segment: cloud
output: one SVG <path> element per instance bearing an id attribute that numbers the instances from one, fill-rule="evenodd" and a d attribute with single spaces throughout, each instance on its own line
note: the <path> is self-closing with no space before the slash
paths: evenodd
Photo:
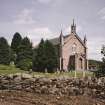
<path id="1" fill-rule="evenodd" d="M 101 36 L 91 36 L 89 37 L 88 35 L 87 39 L 88 38 L 87 42 L 88 50 L 88 55 L 89 59 L 91 59 L 102 60 L 101 49 L 102 49 L 102 45 L 104 45 L 105 43 L 105 39 Z"/>
<path id="2" fill-rule="evenodd" d="M 53 0 L 36 0 L 40 3 L 42 3 L 47 4 L 51 2 Z"/>
<path id="3" fill-rule="evenodd" d="M 35 46 L 38 42 L 39 44 L 39 42 L 41 38 L 48 39 L 49 39 L 53 37 L 52 34 L 53 36 L 53 32 L 47 27 L 36 27 L 38 28 L 30 29 L 28 32 L 28 36 L 32 41 Z"/>
<path id="4" fill-rule="evenodd" d="M 15 24 L 31 24 L 35 23 L 35 19 L 34 21 L 32 16 L 33 10 L 28 9 L 24 9 L 14 18 L 16 19 L 12 22 Z"/>
<path id="5" fill-rule="evenodd" d="M 105 7 L 101 9 L 98 13 L 103 21 L 104 19 L 105 21 Z"/>
<path id="6" fill-rule="evenodd" d="M 89 40 L 91 41 L 86 42 L 89 44 L 87 44 L 88 48 L 88 55 L 89 59 L 101 60 L 102 57 L 101 52 L 101 47 L 102 47 L 100 43 L 97 41 L 96 42 Z"/>

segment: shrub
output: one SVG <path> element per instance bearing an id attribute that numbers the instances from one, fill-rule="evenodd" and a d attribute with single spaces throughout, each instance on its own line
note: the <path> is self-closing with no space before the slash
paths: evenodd
<path id="1" fill-rule="evenodd" d="M 99 78 L 100 77 L 105 77 L 105 67 L 104 69 L 100 69 L 94 72 L 95 76 Z"/>
<path id="2" fill-rule="evenodd" d="M 16 66 L 17 67 L 23 70 L 28 70 L 32 69 L 32 61 L 29 59 L 24 59 L 20 61 L 19 61 Z"/>

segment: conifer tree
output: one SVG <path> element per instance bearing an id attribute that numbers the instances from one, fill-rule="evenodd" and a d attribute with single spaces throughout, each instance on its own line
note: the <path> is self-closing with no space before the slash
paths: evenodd
<path id="1" fill-rule="evenodd" d="M 29 70 L 31 68 L 32 64 L 32 54 L 33 56 L 32 44 L 29 39 L 29 38 L 26 37 L 24 38 L 23 39 L 18 47 L 17 52 L 16 62 L 16 66 L 22 69 Z"/>
<path id="2" fill-rule="evenodd" d="M 0 64 L 6 64 L 6 65 L 10 64 L 10 48 L 7 41 L 4 37 L 1 37 L 0 40 Z"/>
<path id="3" fill-rule="evenodd" d="M 22 39 L 21 35 L 17 32 L 16 32 L 13 37 L 11 44 L 11 48 L 16 54 L 17 52 L 18 47 L 20 44 Z"/>
<path id="4" fill-rule="evenodd" d="M 47 40 L 45 41 L 42 39 L 37 49 L 34 50 L 34 54 L 33 59 L 34 57 L 33 62 L 33 69 L 37 71 L 44 72 L 47 70 L 49 72 L 54 72 L 54 71 L 57 67 L 58 62 L 57 61 L 57 56 L 54 46 Z"/>
<path id="5" fill-rule="evenodd" d="M 50 72 L 54 72 L 54 70 L 56 70 L 58 64 L 57 57 L 57 53 L 55 49 L 54 45 L 47 40 L 45 42 L 45 48 L 46 54 L 45 52 L 46 56 L 46 67 L 49 73 Z"/>
<path id="6" fill-rule="evenodd" d="M 34 49 L 33 60 L 33 69 L 36 71 L 41 72 L 45 72 L 45 65 L 46 67 L 45 59 L 46 61 L 45 48 L 44 41 L 42 38 L 39 44 L 38 48 L 36 48 Z"/>

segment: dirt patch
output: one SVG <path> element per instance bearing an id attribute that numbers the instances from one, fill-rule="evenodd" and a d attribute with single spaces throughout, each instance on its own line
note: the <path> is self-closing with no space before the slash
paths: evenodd
<path id="1" fill-rule="evenodd" d="M 4 91 L 0 92 L 0 105 L 105 105 L 105 100 L 97 99 L 91 97 L 83 96 L 63 96 L 49 95 L 41 94 L 37 94 L 33 93 L 35 94 L 29 92 L 15 91 L 7 92 L 9 91 Z"/>

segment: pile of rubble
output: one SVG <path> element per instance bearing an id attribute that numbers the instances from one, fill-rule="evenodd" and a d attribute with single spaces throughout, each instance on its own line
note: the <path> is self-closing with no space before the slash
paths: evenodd
<path id="1" fill-rule="evenodd" d="M 105 99 L 105 78 L 101 78 L 99 79 L 91 77 L 92 78 L 75 78 L 61 77 L 51 78 L 39 77 L 25 76 L 17 75 L 13 75 L 11 76 L 0 76 L 0 90 L 9 90 L 7 91 L 16 90 L 30 92 L 34 93 L 52 95 L 63 96 L 67 95 L 65 96 L 76 96 L 81 95 L 95 97 Z"/>

